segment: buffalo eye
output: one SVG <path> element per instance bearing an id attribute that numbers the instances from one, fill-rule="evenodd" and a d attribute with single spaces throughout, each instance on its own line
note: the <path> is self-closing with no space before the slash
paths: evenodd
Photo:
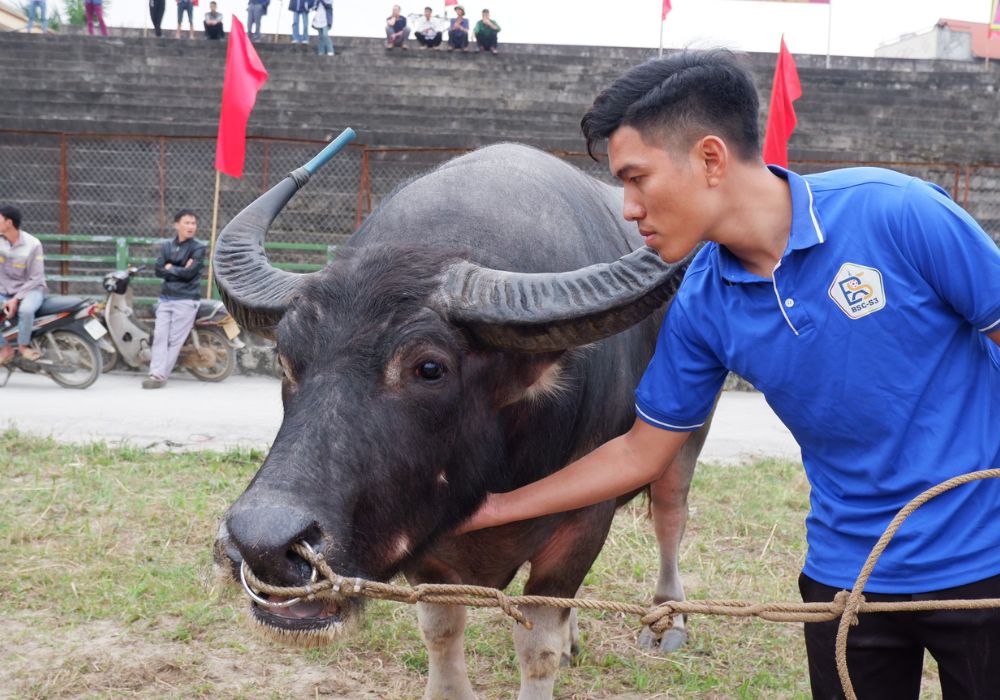
<path id="1" fill-rule="evenodd" d="M 429 381 L 435 381 L 439 380 L 444 376 L 446 369 L 444 364 L 433 360 L 425 360 L 418 364 L 416 368 L 417 375 L 422 379 Z"/>

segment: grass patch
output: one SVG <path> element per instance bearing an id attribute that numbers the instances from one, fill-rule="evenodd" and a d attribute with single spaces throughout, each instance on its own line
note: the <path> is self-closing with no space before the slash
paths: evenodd
<path id="1" fill-rule="evenodd" d="M 256 639 L 242 622 L 242 598 L 233 588 L 218 589 L 211 575 L 211 547 L 219 516 L 244 488 L 263 458 L 255 452 L 159 454 L 94 445 L 63 445 L 9 431 L 0 435 L 0 570 L 0 635 L 9 651 L 0 670 L 0 688 L 18 698 L 165 698 L 420 697 L 428 665 L 412 606 L 377 601 L 370 604 L 362 629 L 352 640 L 321 650 L 287 649 Z M 707 617 L 690 619 L 691 644 L 668 657 L 641 652 L 635 645 L 639 620 L 609 613 L 580 612 L 583 653 L 557 680 L 557 698 L 650 697 L 747 698 L 806 698 L 809 690 L 800 628 L 796 625 Z M 763 461 L 747 468 L 700 466 L 691 495 L 691 518 L 681 552 L 688 597 L 798 601 L 795 581 L 804 556 L 804 520 L 808 488 L 799 464 Z M 583 597 L 649 603 L 658 567 L 654 535 L 639 501 L 620 511 L 603 552 L 585 581 Z M 481 698 L 509 697 L 516 692 L 519 674 L 508 621 L 497 610 L 470 610 L 466 646 L 471 679 Z"/>

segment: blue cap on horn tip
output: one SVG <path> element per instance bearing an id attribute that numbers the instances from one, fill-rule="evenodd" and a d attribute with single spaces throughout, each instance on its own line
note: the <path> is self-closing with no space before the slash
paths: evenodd
<path id="1" fill-rule="evenodd" d="M 347 145 L 356 138 L 356 132 L 349 127 L 345 129 L 319 153 L 303 166 L 309 175 L 313 175 L 335 155 Z"/>

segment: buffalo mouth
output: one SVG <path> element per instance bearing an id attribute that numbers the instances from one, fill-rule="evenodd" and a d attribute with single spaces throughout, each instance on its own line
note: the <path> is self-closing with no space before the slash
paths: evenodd
<path id="1" fill-rule="evenodd" d="M 249 607 L 250 618 L 255 629 L 266 636 L 286 644 L 308 647 L 320 646 L 333 643 L 350 632 L 360 611 L 360 604 L 351 599 L 324 597 L 311 600 L 298 600 L 269 595 L 262 595 L 269 605 L 250 600 Z"/>
<path id="2" fill-rule="evenodd" d="M 246 581 L 243 562 L 224 552 L 226 548 L 223 543 L 217 542 L 215 556 L 216 573 L 228 583 L 241 587 L 246 597 L 247 605 L 244 609 L 253 629 L 263 636 L 284 644 L 310 648 L 331 644 L 353 632 L 361 616 L 363 602 L 361 598 L 343 596 L 326 589 L 307 597 L 290 597 L 255 591 Z"/>

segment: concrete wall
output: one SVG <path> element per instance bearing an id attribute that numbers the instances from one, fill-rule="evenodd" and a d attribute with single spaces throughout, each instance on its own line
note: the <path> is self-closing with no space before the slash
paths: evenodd
<path id="1" fill-rule="evenodd" d="M 972 37 L 969 32 L 958 32 L 945 27 L 936 27 L 926 32 L 903 36 L 897 41 L 878 47 L 875 51 L 875 56 L 885 58 L 936 59 L 964 61 L 973 60 Z"/>
<path id="2" fill-rule="evenodd" d="M 655 55 L 655 50 L 587 46 L 506 45 L 499 56 L 413 50 L 388 52 L 377 39 L 335 37 L 337 57 L 319 58 L 307 47 L 265 41 L 256 47 L 271 76 L 259 96 L 248 127 L 249 135 L 324 140 L 350 125 L 363 143 L 375 146 L 470 148 L 501 141 L 519 141 L 550 149 L 583 150 L 578 121 L 597 93 L 627 68 Z M 826 169 L 840 162 L 886 163 L 932 180 L 957 196 L 970 191 L 969 208 L 994 235 L 1000 236 L 1000 207 L 994 167 L 973 169 L 974 164 L 1000 164 L 1000 62 L 834 57 L 828 70 L 823 56 L 797 56 L 804 96 L 795 104 L 799 123 L 789 145 L 789 157 L 800 170 Z M 9 129 L 215 137 L 226 43 L 117 35 L 112 37 L 0 35 L 0 70 L 8 99 L 0 100 L 0 129 Z M 0 156 L 0 197 L 29 196 L 11 183 L 23 179 L 47 189 L 43 197 L 52 202 L 52 165 L 37 161 L 30 146 L 18 155 L 22 162 Z M 145 202 L 157 197 L 147 155 L 132 157 L 127 152 L 80 166 L 86 172 L 104 169 L 133 183 Z M 169 182 L 168 192 L 186 198 L 211 190 L 213 142 L 206 139 L 202 149 L 170 162 L 186 164 L 191 174 Z M 98 187 L 74 190 L 94 205 L 82 220 L 95 226 L 130 225 L 136 201 L 124 201 Z M 766 116 L 775 55 L 755 53 L 748 57 L 762 94 L 761 123 Z M 351 172 L 345 174 L 344 206 L 350 206 Z M 157 211 L 183 205 L 179 202 L 148 202 Z M 0 148 L 15 138 L 0 131 Z M 163 217 L 148 212 L 147 228 Z M 109 210 L 120 208 L 113 222 Z"/>

